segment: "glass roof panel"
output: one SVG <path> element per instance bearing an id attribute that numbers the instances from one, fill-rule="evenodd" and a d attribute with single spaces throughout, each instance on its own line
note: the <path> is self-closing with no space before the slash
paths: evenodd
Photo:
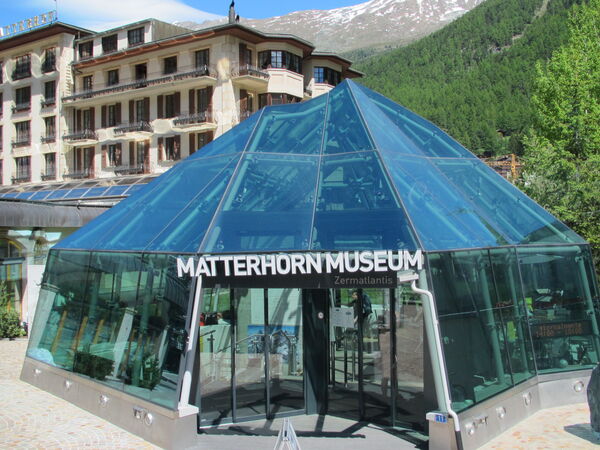
<path id="1" fill-rule="evenodd" d="M 118 186 L 113 186 L 108 189 L 108 190 L 102 195 L 106 197 L 109 196 L 119 196 L 123 194 L 129 187 L 129 185 L 116 185 Z"/>
<path id="2" fill-rule="evenodd" d="M 71 189 L 63 198 L 66 199 L 72 199 L 81 198 L 85 195 L 84 194 L 90 189 L 86 187 L 86 188 Z"/>
<path id="3" fill-rule="evenodd" d="M 328 103 L 324 147 L 323 154 L 331 154 L 370 150 L 374 149 L 374 145 L 369 135 L 366 130 L 366 127 L 355 105 L 351 92 L 347 83 L 344 83 L 337 88 L 333 90 L 328 94 L 330 98 Z"/>
<path id="4" fill-rule="evenodd" d="M 51 193 L 45 200 L 52 200 L 61 199 L 68 193 L 70 189 L 58 189 Z"/>
<path id="5" fill-rule="evenodd" d="M 217 176 L 224 176 L 229 178 L 230 174 L 223 173 L 223 168 L 233 160 L 237 161 L 238 157 L 234 155 L 225 155 L 225 156 L 193 161 L 181 165 L 177 178 L 172 178 L 169 183 L 161 183 L 161 189 L 129 214 L 124 216 L 115 227 L 110 235 L 105 237 L 98 248 L 108 250 L 142 250 L 147 247 L 164 228 L 192 201 L 201 201 L 199 197 L 208 184 Z M 126 186 L 117 186 L 122 189 Z M 169 249 L 174 251 L 178 249 Z"/>
<path id="6" fill-rule="evenodd" d="M 311 101 L 271 107 L 266 108 L 257 127 L 249 147 L 249 151 L 256 152 L 292 153 L 297 154 L 319 154 L 321 150 L 327 95 L 323 95 Z"/>
<path id="7" fill-rule="evenodd" d="M 19 193 L 15 192 L 10 192 L 12 193 L 7 193 L 3 195 L 3 198 L 15 198 L 17 197 Z"/>
<path id="8" fill-rule="evenodd" d="M 42 200 L 52 192 L 53 191 L 47 190 L 40 190 L 42 191 L 38 191 L 29 199 L 32 200 Z"/>
<path id="9" fill-rule="evenodd" d="M 480 214 L 514 244 L 549 243 L 584 243 L 583 239 L 534 202 L 494 171 L 478 160 L 468 159 L 433 159 L 431 160 L 450 181 L 455 189 L 471 201 Z"/>
<path id="10" fill-rule="evenodd" d="M 86 193 L 85 197 L 98 197 L 102 196 L 104 192 L 108 191 L 108 186 L 104 186 L 100 187 L 96 187 L 92 188 Z"/>
<path id="11" fill-rule="evenodd" d="M 246 147 L 248 141 L 263 111 L 261 110 L 240 123 L 217 139 L 204 146 L 187 158 L 188 160 L 201 158 L 218 155 L 222 155 L 242 152 Z"/>
<path id="12" fill-rule="evenodd" d="M 418 233 L 421 242 L 426 250 L 439 250 L 508 245 L 507 240 L 479 215 L 472 204 L 458 192 L 451 188 L 450 184 L 443 174 L 426 158 L 395 155 L 391 159 L 388 151 L 383 156 L 398 191 Z"/>
<path id="13" fill-rule="evenodd" d="M 205 252 L 277 251 L 298 250 L 308 249 L 313 211 L 319 157 L 253 153 L 246 154 L 225 197 L 221 208 L 201 250 Z"/>
<path id="14" fill-rule="evenodd" d="M 418 246 L 408 219 L 397 199 L 381 165 L 377 152 L 365 152 L 326 156 L 322 158 L 313 236 L 311 248 L 319 250 L 407 249 L 414 251 Z"/>
<path id="15" fill-rule="evenodd" d="M 21 199 L 27 199 L 33 195 L 35 193 L 33 192 L 21 192 L 14 198 Z"/>
<path id="16" fill-rule="evenodd" d="M 387 98 L 382 95 L 356 83 L 352 84 L 359 89 L 354 89 L 365 93 L 394 123 L 403 132 L 405 136 L 413 141 L 419 148 L 422 152 L 424 156 L 437 157 L 453 157 L 476 158 L 476 156 L 467 150 L 436 126 L 427 120 Z"/>

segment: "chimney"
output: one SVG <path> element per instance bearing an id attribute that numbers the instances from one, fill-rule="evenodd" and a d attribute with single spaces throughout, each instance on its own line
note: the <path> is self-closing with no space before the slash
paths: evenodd
<path id="1" fill-rule="evenodd" d="M 231 5 L 230 3 L 228 19 L 229 24 L 235 23 L 236 22 L 236 18 L 234 0 L 232 0 Z"/>

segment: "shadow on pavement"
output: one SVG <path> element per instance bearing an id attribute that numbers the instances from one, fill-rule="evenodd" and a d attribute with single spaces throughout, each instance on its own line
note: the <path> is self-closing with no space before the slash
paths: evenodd
<path id="1" fill-rule="evenodd" d="M 600 444 L 600 434 L 596 434 L 591 428 L 590 423 L 581 423 L 577 424 L 564 426 L 564 430 L 578 437 L 594 444 Z"/>

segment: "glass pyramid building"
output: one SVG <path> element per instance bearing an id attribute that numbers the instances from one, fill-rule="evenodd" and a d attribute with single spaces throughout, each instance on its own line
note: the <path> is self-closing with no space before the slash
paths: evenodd
<path id="1" fill-rule="evenodd" d="M 205 393 L 200 385 L 195 399 L 182 399 L 182 374 L 189 354 L 184 352 L 186 333 L 190 333 L 192 279 L 176 277 L 175 258 L 182 255 L 379 250 L 421 250 L 426 257 L 422 281 L 434 295 L 439 320 L 444 369 L 453 409 L 463 411 L 540 374 L 591 368 L 598 360 L 598 292 L 588 245 L 584 240 L 431 123 L 373 91 L 348 80 L 325 95 L 303 103 L 264 108 L 58 244 L 52 251 L 48 262 L 28 352 L 30 358 L 91 379 L 131 395 L 175 410 L 182 401 L 198 404 Z M 411 395 L 425 403 L 422 369 L 419 386 Z M 423 366 L 422 346 L 418 358 Z"/>

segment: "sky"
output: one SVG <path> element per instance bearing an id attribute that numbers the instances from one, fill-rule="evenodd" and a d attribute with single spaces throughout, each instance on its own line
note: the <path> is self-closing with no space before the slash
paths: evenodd
<path id="1" fill-rule="evenodd" d="M 100 31 L 151 17 L 168 22 L 189 21 L 200 22 L 222 16 L 227 16 L 231 0 L 56 0 L 19 0 L 0 0 L 3 4 L 0 10 L 0 27 L 5 26 L 58 8 L 58 17 L 60 21 L 96 31 Z M 366 0 L 248 0 L 236 0 L 236 12 L 243 18 L 262 18 L 282 15 L 294 11 L 312 9 L 330 9 L 359 4 Z"/>

